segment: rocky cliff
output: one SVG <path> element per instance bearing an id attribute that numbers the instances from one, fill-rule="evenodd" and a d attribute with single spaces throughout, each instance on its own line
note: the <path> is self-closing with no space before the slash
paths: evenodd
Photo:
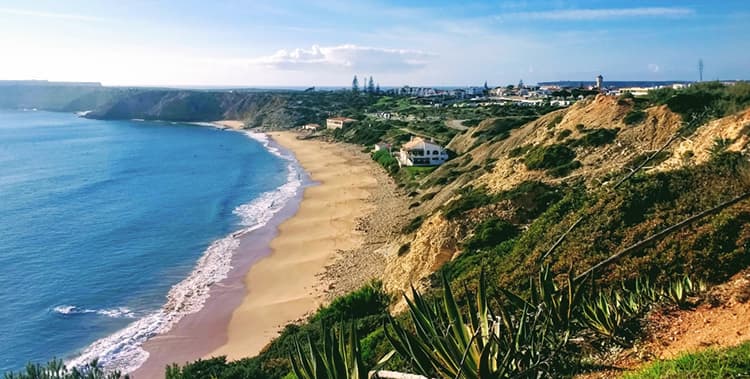
<path id="1" fill-rule="evenodd" d="M 521 183 L 542 182 L 559 189 L 564 185 L 577 185 L 595 192 L 607 187 L 645 158 L 660 149 L 685 126 L 681 116 L 671 111 L 665 105 L 636 110 L 633 100 L 600 95 L 577 103 L 569 108 L 553 112 L 509 132 L 498 133 L 500 123 L 490 119 L 454 138 L 448 147 L 461 154 L 458 158 L 442 166 L 425 179 L 420 187 L 421 203 L 414 214 L 425 213 L 424 222 L 411 234 L 403 235 L 395 246 L 409 246 L 389 252 L 384 277 L 385 288 L 394 294 L 408 289 L 410 285 L 428 286 L 430 276 L 447 262 L 454 260 L 463 253 L 463 244 L 472 236 L 472 231 L 481 221 L 494 217 L 513 220 L 522 229 L 529 228 L 528 221 L 516 216 L 517 206 L 511 203 L 482 206 L 457 218 L 447 218 L 444 210 L 470 188 L 480 188 L 490 196 L 517 188 Z M 750 108 L 743 112 L 712 121 L 673 141 L 657 159 L 646 167 L 646 172 L 677 170 L 683 166 L 705 163 L 718 137 L 724 139 L 729 151 L 747 151 L 750 122 Z M 558 156 L 550 155 L 553 162 L 545 166 L 530 168 L 533 154 L 542 155 L 558 151 L 565 152 Z M 634 121 L 627 116 L 637 111 L 642 113 Z M 565 230 L 560 225 L 548 238 Z M 556 167 L 555 159 L 568 159 Z"/>

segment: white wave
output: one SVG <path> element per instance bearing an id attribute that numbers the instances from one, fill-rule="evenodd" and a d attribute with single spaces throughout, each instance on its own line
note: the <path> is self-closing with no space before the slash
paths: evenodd
<path id="1" fill-rule="evenodd" d="M 127 307 L 121 307 L 106 309 L 95 310 L 95 309 L 80 308 L 73 305 L 60 305 L 62 306 L 57 306 L 52 309 L 53 312 L 63 315 L 95 314 L 113 318 L 136 318 L 135 313 Z"/>
<path id="2" fill-rule="evenodd" d="M 142 348 L 142 344 L 153 336 L 167 332 L 184 316 L 199 311 L 208 298 L 210 286 L 226 278 L 231 268 L 231 259 L 240 242 L 239 237 L 248 232 L 261 228 L 297 194 L 302 185 L 302 170 L 292 156 L 284 154 L 281 150 L 272 145 L 265 134 L 242 132 L 260 142 L 271 153 L 289 162 L 287 166 L 287 182 L 275 190 L 264 193 L 249 203 L 241 205 L 233 211 L 241 218 L 241 224 L 244 228 L 214 242 L 209 246 L 186 279 L 172 287 L 167 295 L 167 302 L 160 310 L 135 321 L 125 328 L 90 345 L 77 357 L 66 363 L 70 366 L 81 366 L 96 358 L 106 369 L 118 369 L 125 373 L 132 372 L 143 364 L 148 357 L 148 353 Z"/>

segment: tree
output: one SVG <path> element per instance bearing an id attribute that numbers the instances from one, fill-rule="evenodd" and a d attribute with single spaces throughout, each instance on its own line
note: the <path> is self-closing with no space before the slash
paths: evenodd
<path id="1" fill-rule="evenodd" d="M 375 91 L 375 86 L 374 81 L 372 76 L 370 76 L 369 79 L 367 87 L 367 92 L 370 93 L 374 93 Z"/>
<path id="2" fill-rule="evenodd" d="M 359 92 L 359 83 L 358 79 L 356 75 L 354 75 L 354 77 L 352 81 L 352 92 L 356 93 Z"/>

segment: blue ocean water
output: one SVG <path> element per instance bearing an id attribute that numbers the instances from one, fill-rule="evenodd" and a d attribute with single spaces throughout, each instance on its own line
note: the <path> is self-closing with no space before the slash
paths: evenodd
<path id="1" fill-rule="evenodd" d="M 268 150 L 263 143 L 244 134 L 199 126 L 149 122 L 88 120 L 64 113 L 0 111 L 0 372 L 22 368 L 27 361 L 44 362 L 53 357 L 70 359 L 101 338 L 94 352 L 127 360 L 139 360 L 131 344 L 169 326 L 176 313 L 163 309 L 168 291 L 181 310 L 199 308 L 200 294 L 205 287 L 227 270 L 227 251 L 235 246 L 232 237 L 225 237 L 236 230 L 262 222 L 272 204 L 285 198 L 273 195 L 290 180 L 288 161 Z M 116 341 L 104 338 L 119 330 L 122 335 Z M 193 271 L 198 261 L 202 269 Z"/>

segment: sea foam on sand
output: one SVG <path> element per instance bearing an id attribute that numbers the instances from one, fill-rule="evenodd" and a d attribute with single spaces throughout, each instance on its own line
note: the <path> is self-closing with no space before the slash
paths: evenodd
<path id="1" fill-rule="evenodd" d="M 172 287 L 167 295 L 167 301 L 162 308 L 135 321 L 120 331 L 92 343 L 77 356 L 65 363 L 69 366 L 82 366 L 96 358 L 106 369 L 116 369 L 126 373 L 134 371 L 146 361 L 148 354 L 141 346 L 151 337 L 167 332 L 186 315 L 199 311 L 208 298 L 211 285 L 225 279 L 231 269 L 232 256 L 240 244 L 239 236 L 265 226 L 279 210 L 297 195 L 302 185 L 302 170 L 294 158 L 270 143 L 269 138 L 264 134 L 242 131 L 247 136 L 259 142 L 271 153 L 287 161 L 287 180 L 282 186 L 263 194 L 249 203 L 238 206 L 233 212 L 240 217 L 243 228 L 227 236 L 213 242 L 205 251 L 188 277 Z M 64 306 L 55 310 L 59 313 L 64 314 L 76 311 L 76 307 Z"/>

